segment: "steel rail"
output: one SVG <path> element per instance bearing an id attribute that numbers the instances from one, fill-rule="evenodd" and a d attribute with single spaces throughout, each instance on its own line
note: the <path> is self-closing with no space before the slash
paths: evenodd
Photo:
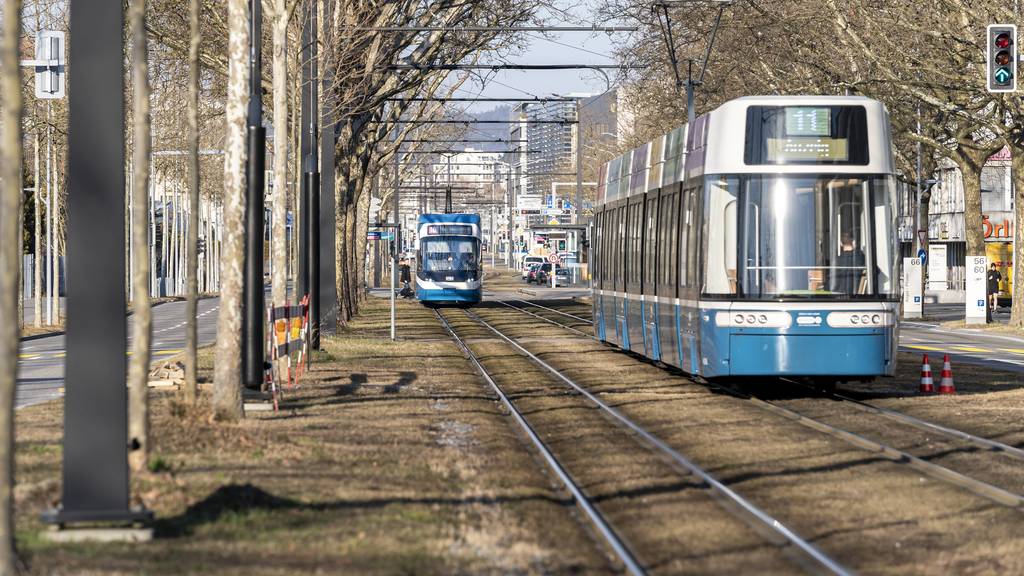
<path id="1" fill-rule="evenodd" d="M 796 547 L 820 566 L 835 574 L 847 575 L 852 573 L 786 526 L 780 521 L 774 518 L 743 497 L 677 451 L 660 438 L 652 434 L 616 409 L 612 407 L 510 338 L 474 313 L 466 310 L 467 315 L 508 343 L 539 366 L 545 369 L 592 402 L 621 424 L 658 449 L 675 462 L 699 478 L 716 493 L 739 507 L 762 526 Z"/>
<path id="2" fill-rule="evenodd" d="M 519 302 L 522 302 L 532 306 L 548 310 L 580 321 L 589 324 L 593 324 L 593 321 L 581 317 L 573 314 L 568 313 L 549 307 L 537 304 L 524 299 L 512 298 L 508 300 Z"/>
<path id="3" fill-rule="evenodd" d="M 1005 443 L 978 436 L 959 430 L 930 422 L 893 410 L 879 406 L 833 391 L 827 390 L 789 379 L 782 380 L 810 389 L 822 392 L 835 399 L 842 400 L 865 412 L 881 415 L 927 432 L 936 432 L 957 440 L 964 441 L 993 452 L 1003 453 L 1019 459 L 1024 459 L 1024 450 Z"/>
<path id="4" fill-rule="evenodd" d="M 718 382 L 707 384 L 742 398 L 763 409 L 814 430 L 836 438 L 863 450 L 881 455 L 894 463 L 906 465 L 933 478 L 965 489 L 977 495 L 1002 505 L 1024 510 L 1024 495 L 1018 494 L 928 461 L 904 451 L 805 415 L 796 411 L 746 393 Z"/>
<path id="5" fill-rule="evenodd" d="M 959 487 L 1002 505 L 1024 510 L 1024 496 L 933 463 L 909 453 L 810 417 L 793 410 L 756 397 L 718 382 L 712 383 L 704 381 L 708 386 L 715 387 L 742 398 L 761 408 L 817 431 L 836 438 L 863 450 L 883 455 L 890 461 L 908 466 L 936 479 Z M 863 403 L 867 407 L 883 412 L 890 412 L 894 418 L 905 418 L 917 421 L 921 427 L 930 431 L 941 431 L 957 438 L 974 442 L 960 435 L 973 438 L 990 449 L 1012 453 L 1016 456 L 1020 449 L 914 418 L 894 411 Z M 511 307 L 569 330 L 584 334 L 576 329 L 529 312 L 515 306 Z M 850 398 L 856 404 L 860 401 Z M 523 350 L 521 346 L 512 344 Z"/>
<path id="6" fill-rule="evenodd" d="M 611 527 L 565 470 L 533 428 L 483 366 L 479 359 L 462 339 L 457 335 L 445 316 L 435 309 L 434 313 L 458 346 L 497 395 L 543 457 L 545 461 L 572 495 L 576 503 L 584 512 L 631 574 L 638 576 L 646 574 L 627 546 Z"/>
<path id="7" fill-rule="evenodd" d="M 524 309 L 507 303 L 507 302 L 500 300 L 496 301 L 510 308 L 537 318 L 560 327 L 593 339 L 593 335 L 582 331 L 570 326 L 557 322 Z"/>

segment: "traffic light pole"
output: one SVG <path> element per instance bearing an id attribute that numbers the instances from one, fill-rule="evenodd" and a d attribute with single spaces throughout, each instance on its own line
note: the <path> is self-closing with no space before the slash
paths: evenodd
<path id="1" fill-rule="evenodd" d="M 246 226 L 246 246 L 242 351 L 243 381 L 246 388 L 257 389 L 263 384 L 264 362 L 264 336 L 263 323 L 265 303 L 263 274 L 264 270 L 264 202 L 265 174 L 265 130 L 262 124 L 262 57 L 261 53 L 262 23 L 262 6 L 260 0 L 250 0 L 250 87 L 248 117 L 248 152 Z"/>
<path id="2" fill-rule="evenodd" d="M 319 188 L 320 178 L 317 153 L 318 89 L 317 43 L 318 27 L 315 0 L 310 0 L 308 49 L 309 61 L 308 101 L 303 101 L 308 113 L 307 142 L 304 179 L 304 218 L 306 222 L 305 231 L 305 285 L 308 296 L 309 314 L 309 346 L 313 351 L 320 348 L 320 268 L 320 229 L 320 192 Z"/>

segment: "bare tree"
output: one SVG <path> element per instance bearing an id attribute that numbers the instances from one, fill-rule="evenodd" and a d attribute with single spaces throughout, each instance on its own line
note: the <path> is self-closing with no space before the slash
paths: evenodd
<path id="1" fill-rule="evenodd" d="M 19 325 L 11 320 L 17 312 L 17 282 L 21 243 L 18 234 L 22 215 L 19 210 L 21 194 L 20 168 L 22 159 L 21 118 L 22 99 L 18 57 L 19 53 L 21 0 L 4 0 L 2 38 L 0 42 L 0 316 L 8 320 L 0 323 L 0 576 L 13 576 L 16 572 L 16 552 L 14 547 L 13 496 L 14 472 L 14 409 Z"/>
<path id="2" fill-rule="evenodd" d="M 199 23 L 200 0 L 189 0 L 189 31 L 190 36 L 188 60 L 189 75 L 187 113 L 188 132 L 187 136 L 189 213 L 186 254 L 186 328 L 184 397 L 187 404 L 191 405 L 195 404 L 197 395 L 197 347 L 198 343 L 197 326 L 198 290 L 198 243 L 200 182 L 199 165 L 199 78 L 200 74 L 199 49 L 201 38 Z"/>
<path id="3" fill-rule="evenodd" d="M 152 335 L 152 316 L 149 298 L 149 229 L 148 212 L 151 139 L 147 41 L 145 29 L 146 0 L 131 0 L 128 11 L 128 20 L 132 42 L 131 55 L 133 141 L 132 152 L 132 233 L 131 237 L 133 257 L 133 326 L 132 355 L 129 368 L 129 436 L 134 449 L 129 454 L 129 462 L 134 471 L 145 470 L 149 451 L 148 380 Z"/>
<path id="4" fill-rule="evenodd" d="M 224 180 L 223 232 L 221 267 L 221 293 L 215 361 L 213 402 L 216 418 L 233 421 L 243 416 L 241 397 L 241 316 L 245 238 L 244 217 L 246 206 L 244 179 L 246 156 L 246 115 L 248 103 L 249 61 L 248 4 L 246 0 L 228 0 L 228 80 L 225 110 L 226 130 Z"/>

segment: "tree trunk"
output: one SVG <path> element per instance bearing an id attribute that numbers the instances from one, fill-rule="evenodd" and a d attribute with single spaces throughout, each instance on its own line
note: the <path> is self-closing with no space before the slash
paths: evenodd
<path id="1" fill-rule="evenodd" d="M 224 180 L 223 231 L 221 269 L 221 299 L 219 312 L 215 363 L 213 404 L 216 418 L 223 420 L 235 420 L 243 416 L 241 389 L 241 326 L 245 228 L 244 223 L 246 200 L 244 181 L 247 152 L 246 139 L 246 117 L 248 102 L 249 68 L 248 51 L 249 42 L 248 21 L 248 2 L 244 0 L 228 0 L 228 48 L 229 70 L 225 111 L 226 130 Z"/>
<path id="2" fill-rule="evenodd" d="M 981 171 L 985 159 L 978 161 L 973 154 L 965 152 L 957 155 L 956 161 L 961 172 L 964 192 L 964 209 L 966 249 L 966 256 L 985 256 L 985 251 L 982 218 L 981 181 Z"/>
<path id="3" fill-rule="evenodd" d="M 272 205 L 272 240 L 271 244 L 272 274 L 271 301 L 273 307 L 287 306 L 288 256 L 287 220 L 288 176 L 288 80 L 287 76 L 288 62 L 288 26 L 289 16 L 286 0 L 274 0 L 274 19 L 272 31 L 273 41 L 273 120 L 274 134 L 273 147 L 273 171 L 274 175 Z M 278 361 L 277 371 L 282 369 L 283 361 Z"/>
<path id="4" fill-rule="evenodd" d="M 17 236 L 21 215 L 18 210 L 21 194 L 20 174 L 22 145 L 20 130 L 22 98 L 19 71 L 19 52 L 21 0 L 4 0 L 2 38 L 0 42 L 0 317 L 10 319 L 16 315 L 18 262 L 21 244 Z M 16 552 L 14 546 L 13 492 L 14 482 L 14 411 L 19 335 L 18 325 L 10 321 L 0 322 L 0 576 L 12 576 L 16 574 Z"/>
<path id="5" fill-rule="evenodd" d="M 132 470 L 137 472 L 145 469 L 149 453 L 148 380 L 152 333 L 152 318 L 148 293 L 149 272 L 148 247 L 148 199 L 151 139 L 147 41 L 145 30 L 146 0 L 132 0 L 129 6 L 128 15 L 132 43 L 131 52 L 133 142 L 132 165 L 132 220 L 133 275 L 132 279 L 134 294 L 132 322 L 133 334 L 129 372 L 129 438 L 132 449 L 129 453 L 129 462 Z"/>
<path id="6" fill-rule="evenodd" d="M 1024 146 L 1012 146 L 1012 164 L 1015 216 L 1014 234 L 1015 264 L 1013 271 L 1012 294 L 1012 303 L 1010 325 L 1019 328 L 1024 328 Z"/>
<path id="7" fill-rule="evenodd" d="M 356 304 L 357 314 L 359 306 L 365 299 L 365 291 L 363 287 L 365 263 L 368 245 L 366 239 L 369 222 L 370 200 L 370 192 L 365 183 L 360 187 L 360 191 L 356 203 L 356 214 L 357 222 L 355 236 L 357 250 L 355 268 L 353 272 L 357 281 Z"/>
<path id="8" fill-rule="evenodd" d="M 186 255 L 186 323 L 184 400 L 187 404 L 194 405 L 197 397 L 197 357 L 198 257 L 199 199 L 200 192 L 198 110 L 200 68 L 199 63 L 199 50 L 201 35 L 199 24 L 199 0 L 189 0 L 190 38 L 188 63 L 189 67 L 189 77 L 187 111 L 188 144 L 189 212 Z"/>

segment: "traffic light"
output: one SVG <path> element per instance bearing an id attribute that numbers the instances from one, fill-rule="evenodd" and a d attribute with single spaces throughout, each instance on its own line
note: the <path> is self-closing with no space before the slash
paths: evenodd
<path id="1" fill-rule="evenodd" d="M 987 27 L 987 88 L 989 92 L 1016 92 L 1017 82 L 1016 74 L 1017 64 L 1017 26 L 1009 24 L 992 24 Z"/>
<path id="2" fill-rule="evenodd" d="M 558 243 L 558 251 L 562 252 L 566 250 L 566 241 L 564 240 L 559 240 Z"/>

